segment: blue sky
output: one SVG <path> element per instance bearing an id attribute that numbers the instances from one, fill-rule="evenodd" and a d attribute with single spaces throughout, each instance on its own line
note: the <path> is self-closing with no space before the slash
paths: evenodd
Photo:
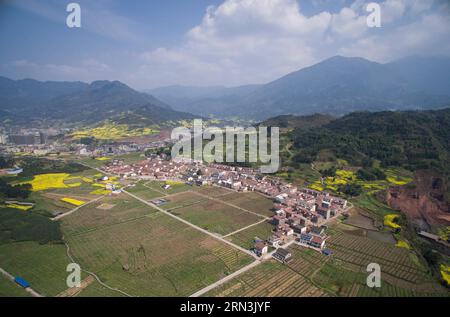
<path id="1" fill-rule="evenodd" d="M 367 28 L 367 0 L 120 0 L 80 0 L 82 27 L 70 29 L 66 26 L 66 4 L 76 1 L 54 0 L 7 0 L 0 3 L 0 75 L 16 79 L 31 78 L 42 80 L 79 80 L 88 82 L 99 79 L 120 80 L 139 90 L 172 84 L 193 85 L 236 85 L 267 82 L 285 74 L 313 64 L 334 55 L 357 56 L 380 62 L 386 62 L 409 55 L 450 55 L 450 15 L 449 2 L 445 0 L 380 0 L 382 28 Z"/>

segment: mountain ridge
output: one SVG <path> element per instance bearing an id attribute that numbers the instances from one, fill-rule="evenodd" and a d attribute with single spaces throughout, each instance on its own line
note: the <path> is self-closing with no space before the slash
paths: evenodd
<path id="1" fill-rule="evenodd" d="M 450 105 L 450 68 L 450 57 L 408 57 L 392 62 L 383 64 L 356 57 L 335 56 L 314 65 L 295 71 L 264 85 L 253 85 L 252 89 L 238 93 L 242 86 L 228 88 L 228 96 L 218 96 L 214 98 L 192 97 L 183 104 L 177 105 L 177 109 L 218 117 L 242 117 L 258 121 L 279 115 L 305 115 L 324 112 L 338 117 L 354 111 L 370 111 L 424 109 L 444 107 Z M 187 94 L 179 95 L 176 90 L 165 87 L 165 94 L 159 93 L 157 89 L 153 90 L 160 99 L 168 102 L 167 95 L 174 100 Z M 208 87 L 190 87 L 194 89 L 208 91 Z M 210 92 L 213 96 L 218 87 L 211 87 Z M 190 86 L 181 86 L 189 91 Z M 414 72 L 414 68 L 420 71 Z"/>
<path id="2" fill-rule="evenodd" d="M 170 106 L 151 95 L 137 91 L 119 81 L 98 80 L 89 84 L 80 82 L 44 82 L 28 79 L 15 81 L 4 77 L 0 77 L 0 92 L 4 92 L 0 98 L 0 109 L 6 117 L 20 123 L 26 122 L 30 120 L 55 120 L 63 122 L 90 124 L 119 116 L 125 113 L 139 112 L 141 116 L 152 114 L 148 121 L 154 124 L 168 121 L 195 118 L 191 114 L 175 111 Z"/>

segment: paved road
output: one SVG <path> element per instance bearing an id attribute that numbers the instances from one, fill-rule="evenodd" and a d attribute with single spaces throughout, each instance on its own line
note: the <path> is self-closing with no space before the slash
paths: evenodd
<path id="1" fill-rule="evenodd" d="M 93 203 L 105 197 L 103 196 L 99 196 L 101 197 L 95 198 L 95 199 L 88 202 L 71 210 L 68 212 L 57 216 L 53 218 L 51 218 L 52 221 L 56 221 L 61 219 L 62 218 L 67 216 L 88 205 L 89 204 Z"/>
<path id="2" fill-rule="evenodd" d="M 255 258 L 256 259 L 258 259 L 257 255 L 252 252 L 237 245 L 227 240 L 208 231 L 185 220 L 179 217 L 174 215 L 167 211 L 131 193 L 125 190 L 123 190 L 123 192 L 134 198 L 151 207 L 177 220 L 182 222 L 191 227 L 208 235 L 241 251 Z"/>
<path id="3" fill-rule="evenodd" d="M 267 254 L 262 258 L 260 258 L 248 265 L 229 275 L 216 282 L 215 282 L 191 295 L 189 296 L 192 297 L 197 297 L 201 296 L 206 293 L 221 285 L 222 285 L 243 273 L 257 266 L 265 261 L 269 260 L 273 257 L 271 256 L 277 251 L 275 250 Z M 294 239 L 283 246 L 283 249 L 287 248 L 294 243 Z"/>
<path id="4" fill-rule="evenodd" d="M 198 297 L 223 284 L 231 280 L 237 276 L 255 267 L 261 263 L 261 261 L 257 260 L 255 260 L 255 261 L 248 265 L 231 274 L 216 282 L 208 286 L 189 296 L 190 297 Z"/>
<path id="5" fill-rule="evenodd" d="M 254 223 L 250 225 L 235 231 L 228 234 L 224 236 L 223 237 L 225 238 L 229 236 L 233 235 L 240 232 L 257 225 L 263 223 L 267 221 L 267 219 L 264 219 L 256 223 Z"/>
<path id="6" fill-rule="evenodd" d="M 5 270 L 1 268 L 0 269 L 0 274 L 2 274 L 3 275 L 13 283 L 17 285 L 17 287 L 21 287 L 20 286 L 16 284 L 14 280 L 14 276 L 13 276 Z M 24 290 L 26 291 L 32 295 L 34 297 L 42 297 L 44 296 L 40 294 L 36 291 L 30 287 L 29 287 Z"/>

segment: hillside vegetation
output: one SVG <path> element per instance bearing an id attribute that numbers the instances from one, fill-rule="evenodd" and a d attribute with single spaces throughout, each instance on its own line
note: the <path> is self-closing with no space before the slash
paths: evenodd
<path id="1" fill-rule="evenodd" d="M 448 171 L 450 158 L 450 108 L 436 111 L 360 113 L 351 114 L 318 128 L 306 130 L 297 128 L 291 135 L 296 153 L 294 161 L 304 163 L 310 163 L 317 159 L 319 155 L 325 151 L 333 158 L 344 159 L 352 165 L 361 166 L 367 165 L 367 161 L 374 160 L 379 160 L 382 166 L 399 166 L 411 170 L 425 169 L 429 168 Z"/>

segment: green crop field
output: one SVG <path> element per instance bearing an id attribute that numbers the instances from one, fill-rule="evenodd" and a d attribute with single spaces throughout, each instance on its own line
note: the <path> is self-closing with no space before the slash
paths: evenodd
<path id="1" fill-rule="evenodd" d="M 109 210 L 92 209 L 94 205 L 83 208 L 63 220 L 63 233 L 70 246 L 72 255 L 82 268 L 96 273 L 104 283 L 134 296 L 187 296 L 251 262 L 251 257 L 196 230 L 162 213 L 153 211 L 146 206 L 135 200 L 132 207 L 115 207 Z M 97 287 L 89 285 L 80 295 L 94 293 L 103 293 Z M 100 202 L 114 204 L 123 199 L 107 200 Z"/>
<path id="2" fill-rule="evenodd" d="M 150 181 L 145 183 L 146 186 L 156 191 L 164 193 L 168 195 L 170 195 L 180 193 L 186 191 L 193 190 L 194 187 L 192 186 L 187 185 L 183 183 L 178 184 L 174 185 L 173 183 L 169 189 L 163 189 L 163 186 L 167 183 L 163 181 Z"/>
<path id="3" fill-rule="evenodd" d="M 176 209 L 169 211 L 173 214 L 179 216 L 184 219 L 209 231 L 223 235 L 225 235 L 257 222 L 261 220 L 261 218 L 255 215 L 245 211 L 229 206 L 217 201 L 211 200 L 207 200 L 191 206 Z"/>
<path id="4" fill-rule="evenodd" d="M 156 198 L 165 196 L 165 194 L 161 193 L 162 189 L 159 191 L 154 190 L 146 186 L 145 186 L 143 181 L 139 181 L 134 187 L 127 188 L 127 191 L 145 200 L 151 200 Z"/>
<path id="5" fill-rule="evenodd" d="M 67 275 L 66 268 L 70 261 L 66 254 L 66 248 L 63 244 L 53 245 L 49 244 L 41 245 L 35 242 L 19 242 L 0 245 L 0 259 L 1 267 L 14 276 L 19 276 L 28 281 L 33 289 L 42 294 L 48 296 L 54 296 L 67 289 L 66 282 Z"/>
<path id="6" fill-rule="evenodd" d="M 223 196 L 218 198 L 229 203 L 259 214 L 263 216 L 269 217 L 273 215 L 272 211 L 274 207 L 273 201 L 272 200 L 261 195 L 253 192 L 247 193 L 234 193 Z"/>
<path id="7" fill-rule="evenodd" d="M 227 237 L 228 240 L 242 247 L 247 249 L 251 249 L 254 247 L 255 239 L 256 238 L 264 240 L 268 239 L 272 233 L 274 226 L 266 221 L 256 225 L 239 232 Z"/>
<path id="8" fill-rule="evenodd" d="M 2 275 L 0 275 L 0 297 L 30 297 L 31 295 L 21 287 L 14 282 L 10 280 Z"/>
<path id="9" fill-rule="evenodd" d="M 124 297 L 125 295 L 119 292 L 112 290 L 109 289 L 103 286 L 97 281 L 96 280 L 93 282 L 76 295 L 76 297 Z"/>
<path id="10" fill-rule="evenodd" d="M 183 207 L 188 206 L 194 205 L 204 201 L 208 200 L 208 198 L 200 195 L 197 195 L 196 192 L 183 192 L 181 193 L 162 197 L 168 202 L 160 207 L 166 210 L 171 210 Z"/>
<path id="11" fill-rule="evenodd" d="M 83 207 L 76 212 L 62 219 L 62 229 L 65 234 L 74 235 L 80 234 L 104 228 L 118 224 L 144 218 L 145 216 L 157 212 L 154 209 L 125 194 L 115 196 L 107 197 Z"/>

